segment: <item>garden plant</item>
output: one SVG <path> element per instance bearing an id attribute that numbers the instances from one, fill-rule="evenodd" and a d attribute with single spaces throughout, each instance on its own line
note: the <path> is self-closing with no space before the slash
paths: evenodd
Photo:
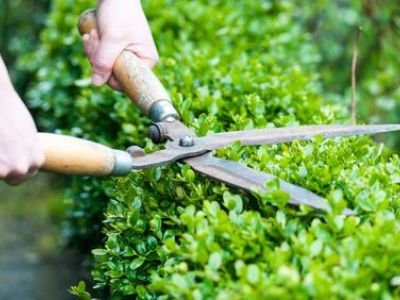
<path id="1" fill-rule="evenodd" d="M 66 196 L 70 211 L 61 232 L 68 242 L 92 254 L 90 287 L 104 299 L 252 299 L 365 298 L 390 299 L 400 297 L 400 236 L 399 207 L 400 159 L 386 148 L 367 137 L 340 138 L 327 140 L 318 137 L 312 141 L 259 147 L 242 147 L 239 143 L 215 152 L 216 156 L 240 162 L 306 188 L 328 199 L 332 209 L 327 214 L 304 207 L 294 208 L 287 204 L 289 195 L 280 190 L 278 181 L 268 182 L 269 192 L 249 194 L 209 180 L 195 173 L 189 166 L 177 163 L 135 172 L 126 177 L 109 179 L 73 178 Z M 349 113 L 344 105 L 330 104 L 320 82 L 318 64 L 321 54 L 297 19 L 298 8 L 293 1 L 219 0 L 184 1 L 180 0 L 142 1 L 162 58 L 155 72 L 169 92 L 184 122 L 201 136 L 213 132 L 311 124 L 349 123 Z M 38 74 L 29 91 L 30 106 L 36 110 L 41 129 L 80 136 L 120 149 L 136 144 L 150 152 L 160 148 L 145 137 L 150 122 L 124 95 L 107 88 L 92 88 L 90 80 L 90 65 L 84 56 L 76 24 L 81 11 L 96 5 L 94 0 L 54 0 L 38 50 L 20 60 L 20 64 Z M 82 282 L 71 288 L 72 293 L 84 299 L 92 298 Z M 356 210 L 356 216 L 345 217 L 339 214 L 346 206 Z"/>

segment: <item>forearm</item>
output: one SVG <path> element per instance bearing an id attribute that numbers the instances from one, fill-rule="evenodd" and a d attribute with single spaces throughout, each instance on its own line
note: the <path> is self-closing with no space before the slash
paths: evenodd
<path id="1" fill-rule="evenodd" d="M 8 73 L 7 69 L 2 59 L 1 54 L 0 57 L 0 102 L 2 99 L 1 95 L 6 91 L 14 90 L 10 79 Z"/>
<path id="2" fill-rule="evenodd" d="M 40 168 L 44 161 L 44 154 L 37 137 L 37 130 L 33 120 L 29 112 L 23 102 L 15 91 L 10 80 L 5 64 L 0 55 L 0 180 L 4 180 L 11 185 L 15 185 L 21 183 L 34 175 L 36 170 Z"/>

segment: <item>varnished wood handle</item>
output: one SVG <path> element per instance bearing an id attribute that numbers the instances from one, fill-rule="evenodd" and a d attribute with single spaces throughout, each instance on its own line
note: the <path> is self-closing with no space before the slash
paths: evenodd
<path id="1" fill-rule="evenodd" d="M 38 136 L 45 153 L 45 162 L 42 169 L 47 171 L 64 174 L 75 175 L 101 176 L 116 175 L 125 175 L 129 173 L 132 167 L 132 157 L 126 152 L 112 149 L 103 145 L 82 139 L 69 136 L 47 133 L 39 133 Z"/>
<path id="2" fill-rule="evenodd" d="M 170 117 L 178 119 L 178 114 L 172 104 L 168 94 L 159 80 L 149 68 L 141 62 L 141 60 L 132 52 L 125 50 L 118 56 L 113 67 L 113 74 L 117 79 L 121 85 L 124 91 L 141 109 L 144 113 L 151 117 L 153 121 L 158 122 Z M 97 27 L 96 11 L 92 9 L 84 12 L 80 17 L 78 24 L 78 28 L 81 35 L 89 33 Z"/>

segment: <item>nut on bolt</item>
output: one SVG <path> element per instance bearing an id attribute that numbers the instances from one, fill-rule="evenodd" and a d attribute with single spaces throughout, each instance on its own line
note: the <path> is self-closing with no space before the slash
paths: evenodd
<path id="1" fill-rule="evenodd" d="M 194 145 L 194 141 L 192 136 L 184 136 L 182 137 L 181 137 L 179 141 L 179 145 L 182 147 L 192 147 Z"/>

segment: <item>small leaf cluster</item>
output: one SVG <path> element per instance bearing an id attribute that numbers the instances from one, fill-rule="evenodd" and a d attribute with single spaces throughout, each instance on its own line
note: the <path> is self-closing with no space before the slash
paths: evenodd
<path id="1" fill-rule="evenodd" d="M 288 195 L 280 189 L 278 179 L 267 183 L 267 192 L 246 193 L 207 179 L 196 173 L 187 165 L 178 163 L 132 172 L 128 177 L 104 180 L 86 178 L 73 180 L 69 194 L 70 208 L 64 232 L 66 237 L 85 248 L 92 247 L 94 288 L 102 290 L 112 299 L 180 299 L 347 298 L 395 298 L 400 296 L 399 281 L 399 198 L 400 160 L 381 145 L 376 144 L 366 137 L 341 138 L 326 140 L 317 137 L 313 141 L 255 147 L 242 147 L 239 142 L 214 152 L 216 156 L 235 161 L 266 172 L 309 189 L 328 199 L 332 209 L 327 214 L 305 207 L 295 208 L 288 205 Z M 169 91 L 183 121 L 201 136 L 213 132 L 306 124 L 326 124 L 346 121 L 346 112 L 341 106 L 325 104 L 315 66 L 320 56 L 304 31 L 295 21 L 297 7 L 290 1 L 248 1 L 212 0 L 190 1 L 155 0 L 143 2 L 159 47 L 161 61 L 155 72 Z M 31 88 L 32 106 L 43 109 L 41 125 L 45 128 L 94 140 L 118 148 L 138 144 L 150 152 L 160 149 L 145 137 L 149 121 L 122 95 L 105 88 L 97 90 L 90 86 L 90 67 L 83 55 L 75 27 L 76 19 L 80 12 L 94 4 L 90 0 L 67 1 L 55 0 L 49 19 L 49 26 L 42 34 L 43 45 L 30 61 L 31 67 L 38 70 L 38 83 Z M 70 291 L 84 299 L 90 298 L 82 282 Z M 339 214 L 345 206 L 355 209 L 357 216 L 344 217 Z"/>

